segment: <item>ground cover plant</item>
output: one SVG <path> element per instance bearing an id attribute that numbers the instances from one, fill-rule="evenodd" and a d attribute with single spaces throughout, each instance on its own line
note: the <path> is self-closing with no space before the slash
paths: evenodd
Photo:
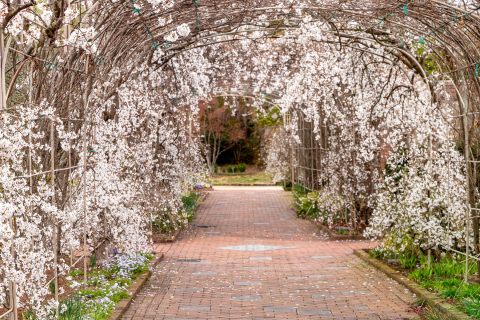
<path id="1" fill-rule="evenodd" d="M 370 255 L 375 258 L 381 259 L 406 273 L 408 277 L 416 282 L 426 289 L 437 294 L 441 297 L 454 304 L 462 311 L 474 319 L 480 319 L 480 283 L 474 280 L 468 283 L 464 281 L 465 260 L 461 255 L 443 254 L 431 260 L 429 264 L 427 254 L 416 252 L 408 252 L 400 254 L 382 248 L 371 250 Z M 472 276 L 477 273 L 477 268 L 476 264 L 470 264 L 469 273 Z"/>
<path id="2" fill-rule="evenodd" d="M 135 255 L 118 255 L 92 270 L 86 283 L 83 282 L 83 269 L 77 269 L 71 270 L 67 278 L 70 287 L 80 289 L 73 293 L 72 296 L 60 302 L 59 313 L 58 319 L 65 320 L 107 320 L 118 302 L 129 297 L 128 288 L 131 283 L 140 275 L 148 271 L 151 262 L 154 256 L 150 254 L 137 254 Z M 34 312 L 27 312 L 23 314 L 23 319 L 28 320 L 38 320 L 43 319 L 36 316 Z"/>

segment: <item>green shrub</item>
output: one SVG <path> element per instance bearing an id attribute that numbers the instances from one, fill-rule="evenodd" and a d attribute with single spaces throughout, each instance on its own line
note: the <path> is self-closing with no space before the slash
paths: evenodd
<path id="1" fill-rule="evenodd" d="M 308 193 L 308 189 L 303 186 L 298 184 L 294 184 L 292 188 L 292 190 L 294 197 L 303 196 L 301 195 L 306 195 Z"/>
<path id="2" fill-rule="evenodd" d="M 320 210 L 319 210 L 317 201 L 318 197 L 318 192 L 310 192 L 308 193 L 306 189 L 300 186 L 296 185 L 295 184 L 293 192 L 295 200 L 295 205 L 297 216 L 304 218 L 310 219 L 314 220 L 319 218 L 320 214 Z"/>
<path id="3" fill-rule="evenodd" d="M 189 222 L 193 221 L 194 214 L 198 204 L 198 202 L 200 195 L 194 192 L 192 192 L 187 195 L 183 197 L 182 198 L 183 211 Z"/>
<path id="4" fill-rule="evenodd" d="M 241 164 L 234 165 L 230 165 L 226 167 L 226 172 L 229 173 L 233 174 L 238 173 L 243 173 L 246 171 L 247 167 L 248 166 L 244 163 L 239 163 Z"/>
<path id="5" fill-rule="evenodd" d="M 341 235 L 348 235 L 350 234 L 350 230 L 348 229 L 337 229 L 335 230 L 336 234 Z"/>
<path id="6" fill-rule="evenodd" d="M 246 171 L 247 167 L 248 166 L 244 163 L 241 163 L 236 166 L 237 167 L 237 171 L 242 173 Z"/>
<path id="7" fill-rule="evenodd" d="M 196 192 L 192 192 L 187 195 L 182 197 L 182 202 L 184 211 L 185 210 L 191 210 L 196 208 L 197 202 L 199 198 L 199 194 L 195 193 Z"/>
<path id="8" fill-rule="evenodd" d="M 283 187 L 284 191 L 292 191 L 292 182 L 290 181 L 285 181 L 283 185 Z"/>

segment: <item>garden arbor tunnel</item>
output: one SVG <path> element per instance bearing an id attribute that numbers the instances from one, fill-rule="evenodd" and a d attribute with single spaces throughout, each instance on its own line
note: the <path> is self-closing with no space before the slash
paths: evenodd
<path id="1" fill-rule="evenodd" d="M 472 247 L 478 255 L 478 219 L 468 217 L 476 209 L 478 122 L 480 44 L 480 3 L 447 1 L 207 1 L 81 1 L 3 5 L 1 48 L 2 121 L 0 135 L 2 217 L 0 223 L 1 244 L 0 301 L 9 306 L 8 315 L 15 315 L 22 304 L 41 312 L 49 295 L 45 285 L 63 272 L 59 264 L 87 263 L 86 252 L 107 245 L 128 252 L 140 251 L 148 245 L 151 222 L 159 215 L 175 221 L 182 195 L 202 173 L 197 118 L 199 101 L 222 95 L 252 96 L 262 111 L 275 104 L 283 111 L 283 126 L 277 130 L 268 164 L 281 177 L 318 190 L 332 214 L 323 217 L 328 224 L 340 221 L 360 229 L 374 223 L 373 235 L 384 235 L 393 224 L 392 214 L 418 214 L 406 224 L 427 226 L 431 229 L 407 230 L 423 249 L 466 250 L 467 257 Z M 442 195 L 431 202 L 443 210 L 412 211 L 390 207 L 389 189 L 399 187 L 398 176 L 410 176 L 405 186 L 427 197 Z M 411 194 L 404 194 L 402 204 L 418 204 Z M 463 236 L 464 227 L 474 234 L 473 238 Z M 378 215 L 372 217 L 372 194 Z M 439 183 L 429 185 L 428 178 Z M 60 295 L 55 285 L 55 299 Z"/>

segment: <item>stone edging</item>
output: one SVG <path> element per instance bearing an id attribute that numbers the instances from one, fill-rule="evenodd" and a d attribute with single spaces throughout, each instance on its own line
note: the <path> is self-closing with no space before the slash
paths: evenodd
<path id="1" fill-rule="evenodd" d="M 120 320 L 127 310 L 135 298 L 152 274 L 152 270 L 157 266 L 162 259 L 163 259 L 164 255 L 163 254 L 151 262 L 149 269 L 147 272 L 137 277 L 132 283 L 128 289 L 129 297 L 121 300 L 120 302 L 116 304 L 115 308 L 111 315 L 110 314 L 109 320 Z"/>
<path id="2" fill-rule="evenodd" d="M 460 311 L 453 305 L 446 302 L 436 295 L 428 291 L 413 281 L 402 275 L 399 271 L 395 270 L 380 260 L 373 258 L 364 250 L 354 250 L 355 255 L 392 279 L 404 286 L 412 292 L 420 299 L 424 301 L 429 306 L 447 318 L 453 320 L 467 320 L 472 318 Z"/>

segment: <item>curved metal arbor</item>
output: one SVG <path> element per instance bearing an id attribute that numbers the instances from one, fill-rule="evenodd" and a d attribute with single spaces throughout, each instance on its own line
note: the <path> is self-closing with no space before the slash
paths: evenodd
<path id="1" fill-rule="evenodd" d="M 296 38 L 298 30 L 306 17 L 323 25 L 327 34 L 311 40 L 313 49 L 320 42 L 335 46 L 339 50 L 349 48 L 358 51 L 359 55 L 368 54 L 378 56 L 378 46 L 383 48 L 381 59 L 418 75 L 429 87 L 434 101 L 438 100 L 436 89 L 441 82 L 448 81 L 454 90 L 459 107 L 455 120 L 461 119 L 462 142 L 467 167 L 469 206 L 476 212 L 477 196 L 475 191 L 479 184 L 476 165 L 479 161 L 476 147 L 480 138 L 478 133 L 480 93 L 479 67 L 480 63 L 480 5 L 476 0 L 459 6 L 452 1 L 425 0 L 411 1 L 379 0 L 361 1 L 342 0 L 306 1 L 294 0 L 246 1 L 202 0 L 168 1 L 100 1 L 93 2 L 71 1 L 72 5 L 80 7 L 82 14 L 75 23 L 65 24 L 67 3 L 52 3 L 53 18 L 34 44 L 23 43 L 9 33 L 9 24 L 21 13 L 32 9 L 35 1 L 24 5 L 8 4 L 0 35 L 2 113 L 16 114 L 16 106 L 23 104 L 37 105 L 47 99 L 53 107 L 54 116 L 67 121 L 68 131 L 82 136 L 81 149 L 58 152 L 58 135 L 49 117 L 34 120 L 44 135 L 42 143 L 51 145 L 51 149 L 39 154 L 44 170 L 32 177 L 30 156 L 26 151 L 24 175 L 34 186 L 39 176 L 48 177 L 57 193 L 51 201 L 59 207 L 65 206 L 72 191 L 69 185 L 70 174 L 77 169 L 86 173 L 88 154 L 87 146 L 95 137 L 95 122 L 88 116 L 98 110 L 104 111 L 104 121 L 115 119 L 117 88 L 130 80 L 145 76 L 139 66 L 148 66 L 149 70 L 160 70 L 165 79 L 157 99 L 168 107 L 166 114 L 178 127 L 190 125 L 192 120 L 188 103 L 197 99 L 222 94 L 250 96 L 267 101 L 275 100 L 277 92 L 260 92 L 258 84 L 251 78 L 244 81 L 225 71 L 240 65 L 241 56 L 230 58 L 233 48 L 244 39 L 253 39 L 259 46 L 266 41 L 276 44 L 277 50 L 288 50 L 295 57 L 294 46 L 284 46 L 284 37 Z M 222 69 L 218 77 L 212 76 L 217 88 L 198 97 L 198 92 L 186 92 L 178 78 L 180 63 L 173 61 L 179 57 L 184 58 L 200 47 L 206 49 L 205 59 Z M 298 177 L 301 170 L 309 187 L 316 188 L 316 171 L 321 170 L 318 154 L 324 146 L 314 141 L 310 123 L 301 121 L 305 134 L 303 143 L 296 151 L 299 165 L 293 168 L 292 178 Z M 83 26 L 92 26 L 97 31 L 94 40 L 97 49 L 90 51 L 73 45 L 60 47 L 57 42 Z M 172 43 L 165 39 L 169 32 L 186 23 L 192 32 Z M 56 257 L 60 254 L 62 228 L 53 221 L 48 221 L 57 228 L 54 240 L 49 240 L 54 245 Z M 479 232 L 478 217 L 475 213 L 472 218 L 476 251 L 478 256 Z M 17 311 L 15 295 L 11 295 L 9 315 L 16 319 Z M 423 46 L 430 54 L 415 54 L 415 45 Z M 28 80 L 29 87 L 17 89 L 18 84 Z M 165 92 L 177 93 L 178 97 L 172 100 Z M 160 60 L 154 55 L 157 50 L 163 51 Z M 114 100 L 107 108 L 104 102 Z M 9 290 L 15 293 L 15 283 Z M 225 50 L 220 54 L 213 50 Z M 248 70 L 249 61 L 243 67 Z M 57 282 L 57 273 L 53 281 Z"/>

